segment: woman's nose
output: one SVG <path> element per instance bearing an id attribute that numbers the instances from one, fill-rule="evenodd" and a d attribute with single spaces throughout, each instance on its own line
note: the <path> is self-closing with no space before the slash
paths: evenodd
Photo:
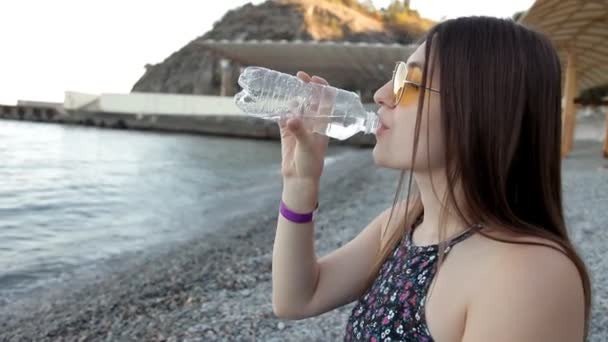
<path id="1" fill-rule="evenodd" d="M 394 106 L 394 98 L 392 90 L 392 81 L 390 81 L 386 83 L 376 91 L 373 97 L 375 103 L 381 106 L 383 105 L 391 107 Z"/>

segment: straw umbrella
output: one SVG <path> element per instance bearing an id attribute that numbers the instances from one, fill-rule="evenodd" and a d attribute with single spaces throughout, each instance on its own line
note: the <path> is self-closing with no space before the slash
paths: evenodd
<path id="1" fill-rule="evenodd" d="M 608 0 L 537 0 L 526 13 L 520 17 L 519 21 L 527 26 L 545 33 L 552 39 L 557 48 L 564 67 L 563 129 L 562 144 L 562 156 L 566 157 L 572 148 L 575 125 L 575 108 L 574 99 L 579 92 L 588 88 L 608 84 Z M 608 158 L 608 111 L 606 117 L 606 135 L 604 143 L 604 157 Z"/>

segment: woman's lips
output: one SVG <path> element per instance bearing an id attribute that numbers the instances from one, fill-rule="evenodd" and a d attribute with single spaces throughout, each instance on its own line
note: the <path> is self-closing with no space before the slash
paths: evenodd
<path id="1" fill-rule="evenodd" d="M 389 130 L 389 128 L 385 123 L 385 118 L 382 112 L 381 113 L 382 109 L 378 111 L 378 114 L 380 126 L 379 127 L 376 131 L 376 136 L 379 136 L 383 134 L 387 131 Z"/>
<path id="2" fill-rule="evenodd" d="M 389 130 L 389 128 L 382 124 L 381 125 L 377 130 L 376 132 L 376 136 L 379 136 L 383 134 L 387 131 Z"/>

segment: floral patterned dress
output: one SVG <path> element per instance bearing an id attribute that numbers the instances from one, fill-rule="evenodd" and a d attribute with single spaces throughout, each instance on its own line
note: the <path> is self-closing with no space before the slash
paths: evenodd
<path id="1" fill-rule="evenodd" d="M 375 342 L 394 341 L 405 341 L 428 342 L 433 341 L 425 319 L 425 306 L 426 294 L 435 274 L 435 267 L 438 256 L 438 245 L 417 246 L 412 243 L 412 232 L 422 219 L 418 219 L 414 226 L 396 247 L 393 253 L 387 259 L 380 270 L 379 274 L 374 283 L 358 301 L 352 312 L 347 324 L 344 341 L 371 341 Z M 444 251 L 446 256 L 454 245 L 472 235 L 474 230 L 470 228 L 454 237 L 447 243 Z"/>

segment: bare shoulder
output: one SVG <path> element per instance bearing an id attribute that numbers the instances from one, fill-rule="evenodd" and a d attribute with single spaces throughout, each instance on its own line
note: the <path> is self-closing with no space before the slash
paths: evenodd
<path id="1" fill-rule="evenodd" d="M 484 272 L 492 279 L 491 284 L 507 280 L 519 290 L 543 288 L 547 286 L 551 287 L 551 291 L 570 290 L 582 291 L 582 284 L 579 272 L 575 264 L 560 245 L 550 240 L 530 236 L 520 237 L 505 235 L 491 234 L 496 237 L 518 242 L 512 243 L 496 241 L 484 237 L 487 258 L 485 265 Z"/>
<path id="2" fill-rule="evenodd" d="M 574 262 L 568 256 L 560 245 L 552 241 L 534 237 L 520 238 L 521 244 L 511 244 L 507 243 L 502 248 L 498 249 L 494 259 L 491 263 L 491 275 L 496 280 L 490 283 L 494 284 L 508 279 L 514 286 L 512 291 L 526 291 L 530 293 L 541 291 L 548 297 L 540 296 L 535 297 L 540 301 L 551 296 L 561 298 L 561 302 L 566 302 L 570 299 L 579 297 L 573 295 L 580 292 L 582 300 L 582 281 L 578 270 Z M 568 298 L 560 297 L 566 294 Z M 525 244 L 530 242 L 538 244 Z"/>
<path id="3" fill-rule="evenodd" d="M 505 274 L 499 270 L 509 270 L 515 272 L 513 275 L 525 276 L 527 271 L 536 274 L 539 272 L 557 272 L 563 276 L 579 278 L 577 269 L 573 261 L 565 254 L 565 250 L 559 244 L 547 239 L 529 236 L 524 237 L 511 235 L 503 233 L 490 232 L 490 236 L 510 241 L 515 243 L 498 241 L 483 237 L 483 243 L 489 257 L 487 266 L 491 267 L 496 273 Z"/>
<path id="4" fill-rule="evenodd" d="M 558 244 L 548 240 L 532 237 L 508 237 L 503 235 L 498 237 L 521 242 L 536 243 L 552 246 L 556 248 L 540 245 L 497 242 L 487 238 L 480 240 L 486 252 L 487 259 L 483 264 L 483 270 L 476 295 L 472 297 L 468 310 L 468 315 L 465 341 L 497 340 L 495 334 L 501 331 L 509 331 L 508 335 L 504 337 L 505 341 L 538 341 L 542 340 L 561 341 L 581 341 L 584 328 L 584 295 L 582 281 L 576 265 L 562 250 Z"/>

